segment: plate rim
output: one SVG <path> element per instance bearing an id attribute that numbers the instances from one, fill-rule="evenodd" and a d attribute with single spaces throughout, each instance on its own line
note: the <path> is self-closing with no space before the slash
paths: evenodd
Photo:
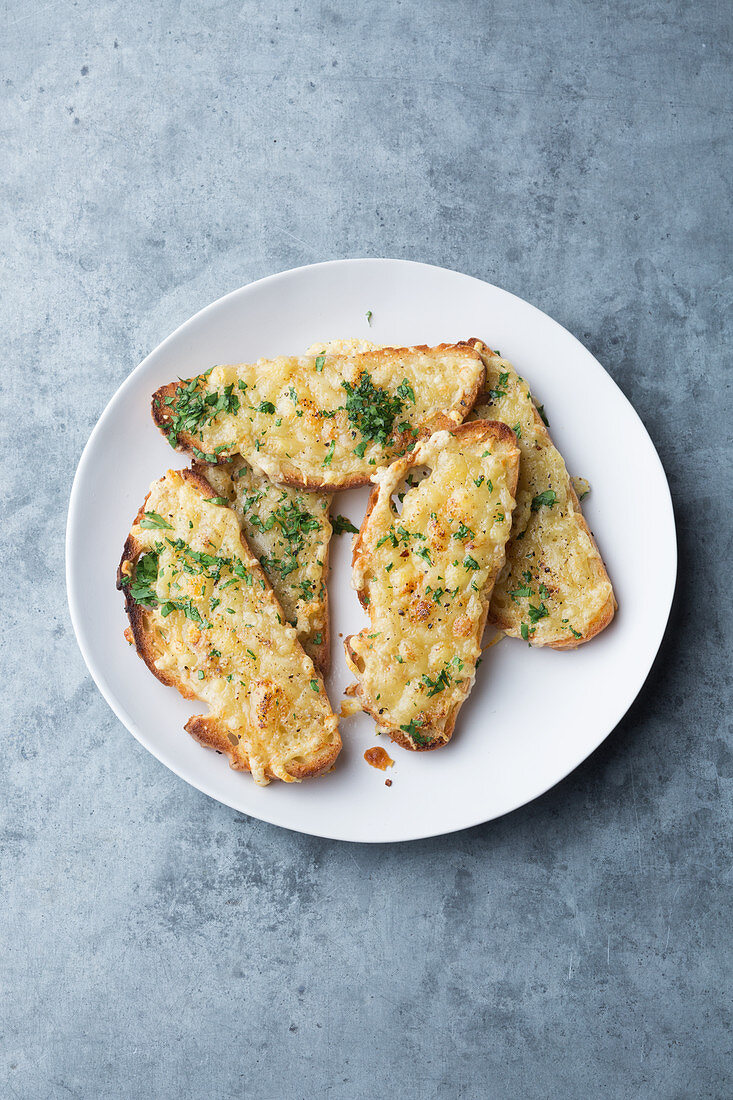
<path id="1" fill-rule="evenodd" d="M 640 415 L 614 378 L 573 333 L 532 303 L 497 285 L 455 269 L 408 259 L 381 257 L 350 257 L 322 261 L 281 270 L 237 287 L 204 306 L 181 323 L 137 364 L 113 392 L 98 418 L 83 448 L 77 464 L 69 496 L 65 537 L 65 575 L 68 607 L 76 641 L 92 680 L 115 715 L 133 737 L 167 769 L 190 786 L 236 812 L 292 832 L 346 843 L 393 844 L 445 836 L 497 820 L 535 801 L 568 777 L 609 738 L 642 692 L 659 653 L 668 625 L 678 581 L 678 537 L 672 497 L 666 472 L 654 442 Z M 655 637 L 646 669 L 634 695 L 615 715 L 610 725 L 605 721 L 600 726 L 606 731 L 561 774 L 548 782 L 540 781 L 535 790 L 509 809 L 435 831 L 423 831 L 386 837 L 344 836 L 312 828 L 302 828 L 279 821 L 265 808 L 257 813 L 242 809 L 226 797 L 214 792 L 205 777 L 194 782 L 175 765 L 162 757 L 126 711 L 109 686 L 89 647 L 85 643 L 83 622 L 72 563 L 75 527 L 82 499 L 82 484 L 95 442 L 102 433 L 118 399 L 132 384 L 137 375 L 145 370 L 150 360 L 206 315 L 230 299 L 254 287 L 317 269 L 359 264 L 380 265 L 386 264 L 445 273 L 480 284 L 509 297 L 539 315 L 576 344 L 586 358 L 587 365 L 611 383 L 636 419 L 660 473 L 666 490 L 664 505 L 671 527 L 670 547 L 671 581 L 664 612 L 656 621 Z"/>

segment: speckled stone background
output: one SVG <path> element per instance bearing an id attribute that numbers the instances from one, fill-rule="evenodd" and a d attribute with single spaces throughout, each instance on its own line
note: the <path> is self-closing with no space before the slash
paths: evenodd
<path id="1" fill-rule="evenodd" d="M 730 1097 L 730 750 L 730 349 L 731 7 L 722 1 L 398 0 L 387 2 L 8 0 L 2 6 L 2 369 L 2 739 L 0 982 L 0 1095 L 11 1097 L 473 1098 Z M 417 258 L 484 277 L 534 302 L 580 337 L 616 379 L 644 418 L 670 477 L 679 528 L 680 579 L 669 632 L 645 690 L 617 731 L 584 766 L 538 802 L 495 823 L 442 839 L 387 848 L 351 846 L 296 835 L 235 815 L 168 774 L 117 722 L 87 675 L 68 620 L 63 571 L 65 512 L 75 464 L 101 409 L 138 360 L 193 312 L 230 289 L 274 271 L 321 259 L 360 255 Z"/>

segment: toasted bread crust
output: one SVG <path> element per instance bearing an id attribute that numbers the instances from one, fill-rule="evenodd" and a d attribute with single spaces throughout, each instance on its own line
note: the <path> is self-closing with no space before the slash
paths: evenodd
<path id="1" fill-rule="evenodd" d="M 358 678 L 356 683 L 347 688 L 347 694 L 357 699 L 363 709 L 373 717 L 381 732 L 386 732 L 395 743 L 411 751 L 430 751 L 447 743 L 453 735 L 459 710 L 471 690 L 474 678 L 473 674 L 452 688 L 450 702 L 443 706 L 434 704 L 429 723 L 420 727 L 434 735 L 427 741 L 421 733 L 420 743 L 405 733 L 379 703 L 380 695 L 374 697 L 361 680 L 363 658 L 354 645 L 356 636 L 351 635 L 344 640 L 347 662 Z M 372 491 L 365 516 L 353 548 L 352 564 L 354 573 L 354 586 L 361 604 L 372 618 L 370 594 L 370 584 L 364 583 L 364 577 L 369 576 L 375 550 L 374 533 L 371 529 L 373 512 L 402 482 L 412 467 L 420 466 L 423 460 L 419 448 L 418 453 L 406 456 L 393 464 Z M 456 428 L 449 434 L 460 440 L 465 449 L 490 442 L 506 448 L 507 465 L 506 488 L 513 499 L 517 484 L 519 456 L 515 435 L 507 425 L 497 422 L 474 421 Z M 471 636 L 476 631 L 480 640 L 487 619 L 491 587 L 503 564 L 503 551 L 496 559 L 482 594 L 482 612 L 477 627 L 471 628 Z M 508 535 L 508 526 L 503 537 Z"/>
<path id="2" fill-rule="evenodd" d="M 597 560 L 595 564 L 598 584 L 607 583 L 610 591 L 608 597 L 587 624 L 579 637 L 567 632 L 546 642 L 533 637 L 532 642 L 534 646 L 544 645 L 554 649 L 573 649 L 595 637 L 610 624 L 618 607 L 606 568 L 594 537 L 584 517 L 579 499 L 566 469 L 563 487 L 573 507 L 573 516 L 578 534 L 586 536 Z M 489 610 L 488 622 L 511 636 L 520 637 L 519 615 L 509 616 L 506 609 L 502 610 L 497 598 L 503 584 L 503 578 L 499 578 Z M 533 402 L 529 401 L 532 415 L 532 429 L 541 446 L 551 448 L 559 455 L 546 425 Z M 491 360 L 497 358 L 487 343 L 473 337 L 469 342 L 481 354 L 487 369 Z M 517 538 L 517 532 L 513 531 L 507 547 L 507 570 L 515 558 L 521 555 L 522 550 Z M 482 415 L 484 411 L 482 404 L 483 395 L 479 394 L 477 400 L 478 408 L 473 410 L 473 415 Z M 501 411 L 489 408 L 487 414 L 499 416 Z M 522 462 L 528 461 L 524 456 Z"/>
<path id="3" fill-rule="evenodd" d="M 146 619 L 146 608 L 137 603 L 124 581 L 130 564 L 135 565 L 145 549 L 130 533 L 126 540 L 117 574 L 117 588 L 123 591 L 133 641 L 138 654 L 155 677 L 166 686 L 174 687 L 185 699 L 199 699 L 173 672 L 159 669 L 156 665 L 152 634 Z M 235 754 L 227 725 L 214 715 L 207 716 L 200 715 L 190 718 L 183 728 L 201 744 L 225 755 L 234 770 L 252 771 L 250 762 L 241 744 Z M 319 776 L 332 769 L 341 748 L 341 741 L 336 729 L 334 741 L 310 758 L 307 763 L 292 763 L 287 769 L 288 774 L 294 781 Z M 191 485 L 205 498 L 211 497 L 212 487 L 198 470 L 180 470 L 179 476 Z M 260 582 L 275 597 L 266 575 L 252 554 L 244 536 L 240 531 L 241 545 L 248 558 L 252 558 L 251 571 Z M 135 518 L 133 526 L 141 521 L 151 494 L 149 491 Z M 267 767 L 266 774 L 269 778 L 281 778 Z"/>
<path id="4" fill-rule="evenodd" d="M 433 347 L 422 345 L 401 348 L 385 347 L 342 358 L 358 358 L 362 356 L 379 356 L 380 361 L 390 370 L 399 366 L 400 357 L 413 353 L 453 353 L 458 351 L 476 354 L 478 371 L 472 386 L 452 405 L 430 416 L 429 421 L 417 427 L 418 436 L 414 437 L 410 431 L 396 432 L 392 449 L 394 453 L 404 452 L 409 445 L 440 430 L 450 430 L 463 421 L 473 407 L 482 388 L 485 370 L 481 356 L 473 346 L 464 340 L 451 344 L 443 344 Z M 369 467 L 366 461 L 353 465 L 362 467 L 349 474 L 337 475 L 327 467 L 317 475 L 305 472 L 292 460 L 281 459 L 275 468 L 264 460 L 264 452 L 240 451 L 251 465 L 259 469 L 276 483 L 311 491 L 332 491 L 348 489 L 370 484 L 375 467 Z M 151 414 L 156 425 L 170 442 L 170 407 L 165 401 L 175 401 L 178 383 L 172 382 L 161 387 L 152 395 Z M 180 430 L 176 435 L 176 450 L 190 454 L 202 464 L 201 450 L 194 435 Z M 216 456 L 216 464 L 222 464 L 239 451 L 224 450 Z M 388 465 L 392 458 L 388 456 L 376 465 Z M 193 380 L 186 379 L 184 385 Z"/>

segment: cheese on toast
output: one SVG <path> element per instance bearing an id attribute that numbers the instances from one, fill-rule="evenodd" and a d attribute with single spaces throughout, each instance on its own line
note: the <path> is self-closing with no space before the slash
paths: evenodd
<path id="1" fill-rule="evenodd" d="M 337 719 L 333 713 L 321 677 L 297 640 L 295 629 L 287 622 L 259 563 L 243 537 L 238 519 L 230 508 L 212 501 L 210 483 L 193 471 L 170 471 L 152 486 L 128 537 L 118 574 L 137 651 L 160 682 L 176 687 L 184 697 L 208 703 L 211 714 L 192 718 L 184 728 L 201 743 L 226 755 L 235 770 L 249 770 L 259 785 L 276 778 L 289 782 L 329 771 L 341 748 Z"/>
<path id="2" fill-rule="evenodd" d="M 347 661 L 358 681 L 349 691 L 375 719 L 379 730 L 410 750 L 427 750 L 445 744 L 452 735 L 458 711 L 473 684 L 492 588 L 504 562 L 504 548 L 510 533 L 520 455 L 515 436 L 505 424 L 472 421 L 451 431 L 441 431 L 417 445 L 414 452 L 379 473 L 353 552 L 353 584 L 370 618 L 370 626 L 345 641 Z M 403 504 L 399 512 L 394 497 Z M 428 473 L 418 480 L 424 466 Z"/>

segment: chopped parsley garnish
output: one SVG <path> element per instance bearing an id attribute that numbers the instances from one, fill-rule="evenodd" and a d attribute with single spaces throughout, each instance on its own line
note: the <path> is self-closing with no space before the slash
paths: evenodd
<path id="1" fill-rule="evenodd" d="M 319 632 L 314 635 L 313 640 L 315 645 L 322 645 L 322 634 L 323 633 Z"/>
<path id="2" fill-rule="evenodd" d="M 549 597 L 549 592 L 546 586 L 542 582 L 539 586 L 539 594 L 543 599 Z"/>
<path id="3" fill-rule="evenodd" d="M 323 466 L 330 466 L 334 454 L 335 448 L 335 442 L 333 440 L 329 443 L 327 453 L 322 463 Z"/>
<path id="4" fill-rule="evenodd" d="M 527 585 L 508 592 L 513 601 L 516 602 L 518 598 L 530 597 L 532 594 L 532 589 Z"/>
<path id="5" fill-rule="evenodd" d="M 543 422 L 545 426 L 549 427 L 549 422 L 547 417 L 545 411 L 544 405 L 535 402 L 535 406 L 539 415 Z"/>
<path id="6" fill-rule="evenodd" d="M 366 318 L 369 325 L 371 326 L 373 314 L 371 310 L 366 311 Z"/>
<path id="7" fill-rule="evenodd" d="M 356 457 L 363 458 L 364 456 L 367 445 L 367 441 L 363 441 L 354 448 L 354 454 L 358 456 Z"/>
<path id="8" fill-rule="evenodd" d="M 581 638 L 582 636 L 581 632 L 576 631 L 572 626 L 569 626 L 568 628 L 575 638 Z"/>
<path id="9" fill-rule="evenodd" d="M 444 668 L 434 681 L 427 675 L 423 674 L 421 678 L 425 686 L 429 688 L 428 697 L 432 697 L 441 692 L 446 688 L 449 687 L 451 682 L 450 677 Z"/>
<path id="10" fill-rule="evenodd" d="M 192 445 L 192 451 L 195 457 L 201 461 L 204 461 L 211 464 L 216 464 L 218 461 L 218 457 L 221 452 L 227 449 L 227 445 L 225 444 L 215 448 L 212 453 L 206 453 L 199 450 L 199 449 Z"/>
<path id="11" fill-rule="evenodd" d="M 408 379 L 404 378 L 401 384 L 397 388 L 397 395 L 404 400 L 410 400 L 414 405 L 415 401 L 415 396 L 414 391 L 409 383 Z"/>
<path id="12" fill-rule="evenodd" d="M 554 490 L 548 489 L 534 496 L 531 503 L 531 511 L 536 512 L 542 506 L 552 507 L 555 503 L 557 498 L 557 494 Z"/>
<path id="13" fill-rule="evenodd" d="M 128 583 L 131 596 L 140 605 L 150 607 L 156 607 L 158 602 L 155 590 L 155 586 L 158 576 L 158 553 L 149 552 L 140 558 L 137 563 L 135 573 L 135 579 Z"/>
<path id="14" fill-rule="evenodd" d="M 358 528 L 345 516 L 339 514 L 332 518 L 331 522 L 332 524 L 334 534 L 339 535 L 345 532 L 358 533 Z"/>
<path id="15" fill-rule="evenodd" d="M 457 531 L 453 534 L 452 538 L 463 541 L 468 538 L 473 538 L 475 533 L 464 523 L 462 521 Z"/>
<path id="16" fill-rule="evenodd" d="M 144 513 L 144 517 L 140 523 L 140 527 L 144 529 L 172 529 L 172 525 L 156 512 L 152 511 Z"/>
<path id="17" fill-rule="evenodd" d="M 394 420 L 403 409 L 403 400 L 398 396 L 392 396 L 386 390 L 375 386 L 369 374 L 364 370 L 355 385 L 345 381 L 341 383 L 347 394 L 345 407 L 350 423 L 360 431 L 364 440 L 374 440 L 384 448 L 392 435 Z"/>
<path id="18" fill-rule="evenodd" d="M 549 615 L 549 611 L 543 601 L 537 608 L 533 604 L 529 604 L 528 609 L 529 617 L 532 624 L 536 624 L 540 620 Z"/>
<path id="19" fill-rule="evenodd" d="M 226 497 L 219 496 L 209 498 L 205 498 L 206 502 L 213 503 L 217 505 L 224 506 L 228 505 L 228 501 Z"/>
<path id="20" fill-rule="evenodd" d="M 203 428 L 212 422 L 221 412 L 233 414 L 238 414 L 240 407 L 240 397 L 233 392 L 234 384 L 227 385 L 221 392 L 216 390 L 208 392 L 199 388 L 210 372 L 208 372 L 180 385 L 176 388 L 175 399 L 167 434 L 171 446 L 177 446 L 179 433 L 195 435 L 202 439 Z"/>
<path id="21" fill-rule="evenodd" d="M 310 680 L 310 685 L 313 691 L 318 693 L 319 691 L 319 687 L 318 682 L 315 678 Z"/>
<path id="22" fill-rule="evenodd" d="M 416 555 L 424 560 L 428 565 L 432 566 L 428 548 L 424 547 L 415 550 Z"/>
<path id="23" fill-rule="evenodd" d="M 271 414 L 275 414 L 275 406 L 272 402 L 268 401 L 262 401 L 257 408 L 257 411 L 264 413 Z"/>
<path id="24" fill-rule="evenodd" d="M 204 670 L 198 670 L 198 678 L 199 680 L 203 680 L 205 678 L 205 674 Z"/>
<path id="25" fill-rule="evenodd" d="M 496 400 L 506 395 L 509 375 L 508 372 L 500 372 L 499 379 L 497 387 L 489 390 L 489 395 L 492 400 Z"/>
<path id="26" fill-rule="evenodd" d="M 463 564 L 464 568 L 471 570 L 479 570 L 479 563 L 470 555 L 466 555 Z"/>
<path id="27" fill-rule="evenodd" d="M 520 422 L 513 426 L 513 430 L 518 438 L 516 439 L 521 439 L 522 435 Z"/>
<path id="28" fill-rule="evenodd" d="M 529 642 L 529 628 L 527 623 L 522 622 L 520 627 L 520 631 L 522 639 Z"/>
<path id="29" fill-rule="evenodd" d="M 411 720 L 407 725 L 400 725 L 400 729 L 407 733 L 410 738 L 418 745 L 429 745 L 433 739 L 424 737 L 420 732 L 421 727 L 425 724 L 425 720 L 421 718 Z"/>
<path id="30" fill-rule="evenodd" d="M 325 364 L 325 355 L 318 355 L 315 360 L 315 368 L 316 372 L 320 373 L 323 371 Z"/>

